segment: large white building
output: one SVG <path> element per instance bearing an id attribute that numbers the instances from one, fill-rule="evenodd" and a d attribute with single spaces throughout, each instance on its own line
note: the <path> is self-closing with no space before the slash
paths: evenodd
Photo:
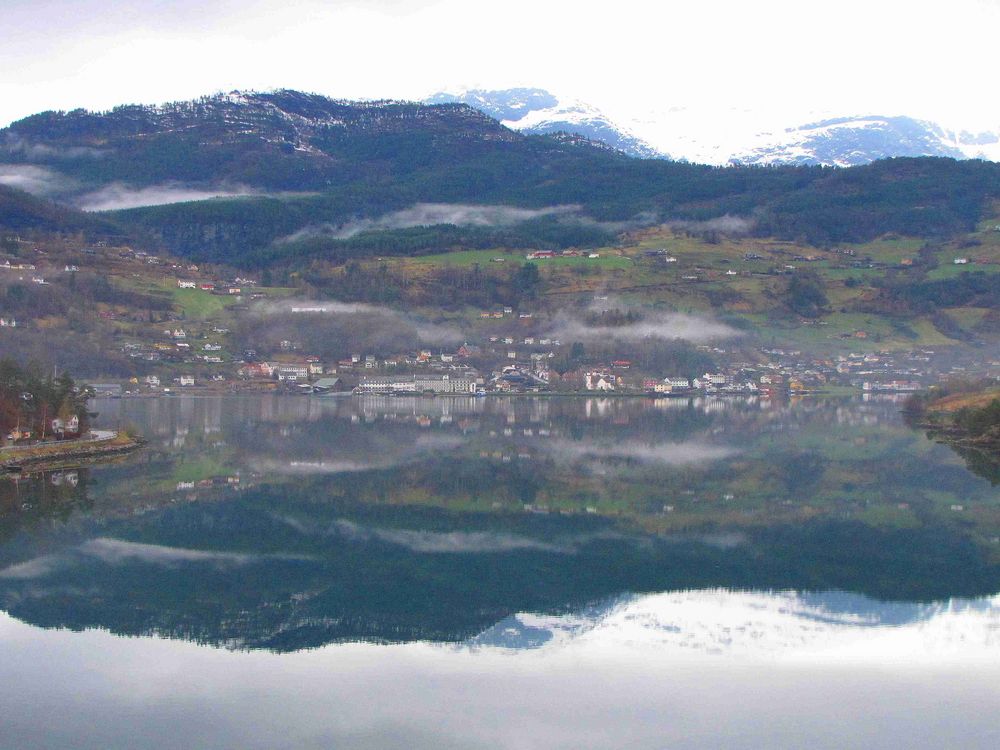
<path id="1" fill-rule="evenodd" d="M 425 393 L 423 392 L 473 394 L 477 391 L 477 376 L 469 371 L 459 373 L 400 375 L 372 377 L 363 377 L 358 387 L 359 391 L 365 393 Z"/>

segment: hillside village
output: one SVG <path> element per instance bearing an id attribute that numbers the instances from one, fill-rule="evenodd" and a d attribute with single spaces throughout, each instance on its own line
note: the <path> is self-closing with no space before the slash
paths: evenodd
<path id="1" fill-rule="evenodd" d="M 774 346 L 741 338 L 684 347 L 675 365 L 645 363 L 624 343 L 609 354 L 601 347 L 559 337 L 553 322 L 561 312 L 539 300 L 467 312 L 460 344 L 355 350 L 338 357 L 308 350 L 310 345 L 293 337 L 272 342 L 240 337 L 234 328 L 259 305 L 285 300 L 294 325 L 307 328 L 324 315 L 324 306 L 295 302 L 302 289 L 263 285 L 261 275 L 191 262 L 107 242 L 91 245 L 71 240 L 30 241 L 7 236 L 8 255 L 0 260 L 0 290 L 20 300 L 21 307 L 0 317 L 0 337 L 20 336 L 20 342 L 60 337 L 71 343 L 85 335 L 99 337 L 117 367 L 91 373 L 106 393 L 138 394 L 169 392 L 174 389 L 283 390 L 300 393 L 586 393 L 674 396 L 699 393 L 773 395 L 847 389 L 865 393 L 914 391 L 947 377 L 964 377 L 970 367 L 989 378 L 1000 375 L 998 355 L 970 357 L 952 345 L 879 348 L 861 328 L 840 336 L 864 345 L 858 351 Z M 751 271 L 728 268 L 726 258 L 713 260 L 717 270 L 705 268 L 705 258 L 693 263 L 681 253 L 640 241 L 626 254 L 615 250 L 621 260 L 671 269 L 681 282 L 694 271 L 710 278 L 745 277 Z M 502 253 L 489 260 L 540 264 L 543 277 L 558 282 L 566 268 L 547 263 L 599 261 L 601 253 L 536 251 L 520 257 Z M 573 315 L 626 324 L 642 315 L 618 308 L 620 301 L 582 287 L 575 296 L 585 304 Z M 843 249 L 847 267 L 881 268 L 885 263 L 857 257 L 854 249 Z M 750 265 L 766 259 L 759 252 L 745 250 L 742 261 Z M 767 273 L 794 274 L 797 267 L 789 262 Z M 817 255 L 788 255 L 795 263 L 817 262 Z M 972 259 L 979 264 L 994 262 L 991 255 Z M 955 256 L 954 266 L 966 265 L 968 258 Z M 798 325 L 825 323 L 803 318 Z M 904 268 L 911 259 L 902 257 L 896 265 Z M 660 348 L 681 346 L 664 340 Z"/>

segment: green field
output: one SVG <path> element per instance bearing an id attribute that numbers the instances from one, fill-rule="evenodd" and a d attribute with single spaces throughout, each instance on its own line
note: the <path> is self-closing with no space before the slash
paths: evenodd
<path id="1" fill-rule="evenodd" d="M 525 251 L 514 252 L 505 250 L 468 250 L 428 255 L 411 258 L 396 262 L 415 269 L 437 267 L 470 267 L 476 264 L 486 267 L 492 266 L 505 267 L 509 265 L 518 265 L 528 262 Z M 632 262 L 629 258 L 616 254 L 614 250 L 603 249 L 597 251 L 602 257 L 593 259 L 585 257 L 558 257 L 534 260 L 541 270 L 551 267 L 591 266 L 604 269 L 617 268 L 631 268 Z"/>

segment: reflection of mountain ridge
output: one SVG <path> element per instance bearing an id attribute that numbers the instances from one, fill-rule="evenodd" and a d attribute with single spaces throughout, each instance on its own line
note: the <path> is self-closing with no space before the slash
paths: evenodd
<path id="1" fill-rule="evenodd" d="M 625 593 L 696 588 L 842 590 L 878 598 L 917 601 L 991 594 L 1000 588 L 1000 572 L 969 541 L 946 529 L 880 531 L 854 523 L 827 522 L 749 532 L 724 544 L 715 538 L 686 535 L 664 538 L 622 533 L 606 520 L 584 516 L 454 513 L 436 510 L 363 505 L 329 499 L 318 481 L 295 490 L 258 488 L 225 503 L 190 503 L 131 518 L 82 524 L 58 537 L 23 538 L 1 550 L 0 605 L 19 619 L 46 627 L 104 627 L 121 634 L 158 634 L 232 647 L 296 650 L 335 641 L 459 641 L 478 635 L 517 612 L 568 613 Z"/>
<path id="2" fill-rule="evenodd" d="M 789 653 L 798 648 L 866 648 L 871 639 L 885 637 L 906 644 L 907 638 L 896 637 L 902 629 L 908 631 L 910 644 L 903 647 L 923 652 L 932 649 L 952 649 L 959 643 L 963 649 L 992 654 L 1000 644 L 1000 596 L 949 600 L 930 603 L 892 601 L 883 602 L 860 595 L 836 591 L 802 593 L 703 589 L 621 597 L 604 604 L 565 614 L 516 613 L 461 644 L 468 649 L 495 648 L 508 650 L 547 649 L 570 646 L 582 640 L 605 645 L 655 645 L 659 648 L 708 653 Z"/>

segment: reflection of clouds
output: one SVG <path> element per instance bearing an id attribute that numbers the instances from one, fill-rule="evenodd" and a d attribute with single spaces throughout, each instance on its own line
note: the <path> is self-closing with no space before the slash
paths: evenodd
<path id="1" fill-rule="evenodd" d="M 397 645 L 346 643 L 277 656 L 259 651 L 225 651 L 162 638 L 122 638 L 100 630 L 79 632 L 31 627 L 0 612 L 0 703 L 4 708 L 4 740 L 9 747 L 238 747 L 256 750 L 275 747 L 434 750 L 461 748 L 593 750 L 600 748 L 878 748 L 995 750 L 997 743 L 997 649 L 982 638 L 998 608 L 997 600 L 979 600 L 993 615 L 977 612 L 961 602 L 945 602 L 921 624 L 924 631 L 951 632 L 953 651 L 929 648 L 917 629 L 842 627 L 855 634 L 850 647 L 824 633 L 808 642 L 828 644 L 824 653 L 790 642 L 786 650 L 713 655 L 703 650 L 662 647 L 655 641 L 606 638 L 607 628 L 591 629 L 566 646 L 525 652 L 491 648 L 459 649 L 422 642 Z M 665 594 L 641 599 L 673 598 L 677 628 L 752 618 L 761 605 L 780 624 L 780 611 L 796 595 L 702 591 Z M 644 613 L 665 603 L 620 610 L 635 617 L 640 628 Z M 653 623 L 672 624 L 665 610 Z M 961 643 L 962 633 L 980 638 Z M 548 628 L 548 617 L 534 623 Z"/>
<path id="2" fill-rule="evenodd" d="M 587 459 L 605 459 L 632 460 L 640 463 L 673 466 L 714 461 L 730 457 L 739 452 L 732 448 L 693 441 L 680 443 L 646 443 L 635 441 L 625 441 L 607 445 L 566 440 L 554 440 L 546 446 L 557 459 L 572 461 Z"/>
<path id="3" fill-rule="evenodd" d="M 488 554 L 522 550 L 538 551 L 559 554 L 575 554 L 586 545 L 598 541 L 616 540 L 648 545 L 648 540 L 609 529 L 586 533 L 560 535 L 550 541 L 546 541 L 517 534 L 489 531 L 435 531 L 367 526 L 345 519 L 337 519 L 331 524 L 325 524 L 284 514 L 275 514 L 270 517 L 306 536 L 335 536 L 355 542 L 382 542 L 402 547 L 417 553 L 439 553 Z M 677 535 L 676 541 L 703 541 L 700 535 Z"/>
<path id="4" fill-rule="evenodd" d="M 389 469 L 415 462 L 436 452 L 455 449 L 465 443 L 460 435 L 423 434 L 393 443 L 375 445 L 361 457 L 350 457 L 342 456 L 309 460 L 297 459 L 282 460 L 272 457 L 250 460 L 254 471 L 267 474 L 324 475 Z"/>
<path id="5" fill-rule="evenodd" d="M 517 534 L 487 531 L 435 531 L 367 526 L 345 519 L 337 519 L 330 525 L 286 514 L 270 513 L 270 517 L 303 535 L 312 536 L 336 535 L 357 542 L 378 541 L 401 546 L 418 553 L 492 553 L 516 550 L 535 550 L 563 554 L 574 554 L 590 543 L 612 540 L 645 546 L 658 542 L 670 544 L 699 544 L 725 550 L 736 548 L 747 544 L 747 537 L 739 532 L 696 533 L 679 533 L 649 537 L 632 535 L 608 528 L 575 534 L 560 534 L 548 542 Z"/>
<path id="6" fill-rule="evenodd" d="M 0 579 L 15 580 L 29 580 L 43 578 L 86 560 L 95 560 L 110 565 L 116 565 L 136 562 L 171 567 L 191 563 L 207 563 L 237 566 L 265 560 L 298 560 L 311 559 L 305 556 L 242 553 L 182 548 L 132 542 L 108 538 L 96 538 L 85 542 L 64 553 L 43 556 L 21 563 L 0 570 Z"/>
<path id="7" fill-rule="evenodd" d="M 723 550 L 735 549 L 748 543 L 748 537 L 743 532 L 718 532 L 716 533 L 687 533 L 663 535 L 658 536 L 657 539 L 668 542 L 677 543 L 697 543 Z"/>
<path id="8" fill-rule="evenodd" d="M 248 554 L 210 551 L 131 542 L 109 538 L 99 538 L 84 542 L 77 550 L 83 554 L 109 564 L 116 564 L 133 561 L 164 565 L 174 565 L 187 562 L 219 562 L 239 564 L 250 562 L 255 557 Z"/>
<path id="9" fill-rule="evenodd" d="M 253 471 L 264 474 L 320 475 L 362 472 L 372 470 L 390 468 L 396 464 L 391 461 L 329 460 L 318 460 L 312 461 L 296 460 L 280 461 L 272 459 L 261 459 L 253 462 Z"/>
<path id="10" fill-rule="evenodd" d="M 495 553 L 519 550 L 534 550 L 559 553 L 573 552 L 572 548 L 545 542 L 518 535 L 492 532 L 473 532 L 463 531 L 441 532 L 401 529 L 388 529 L 362 526 L 346 520 L 337 520 L 330 529 L 336 533 L 351 540 L 364 541 L 375 540 L 403 547 L 417 553 Z"/>
<path id="11" fill-rule="evenodd" d="M 63 559 L 57 555 L 46 555 L 0 569 L 0 579 L 15 580 L 29 580 L 44 577 L 52 573 L 61 566 Z"/>

